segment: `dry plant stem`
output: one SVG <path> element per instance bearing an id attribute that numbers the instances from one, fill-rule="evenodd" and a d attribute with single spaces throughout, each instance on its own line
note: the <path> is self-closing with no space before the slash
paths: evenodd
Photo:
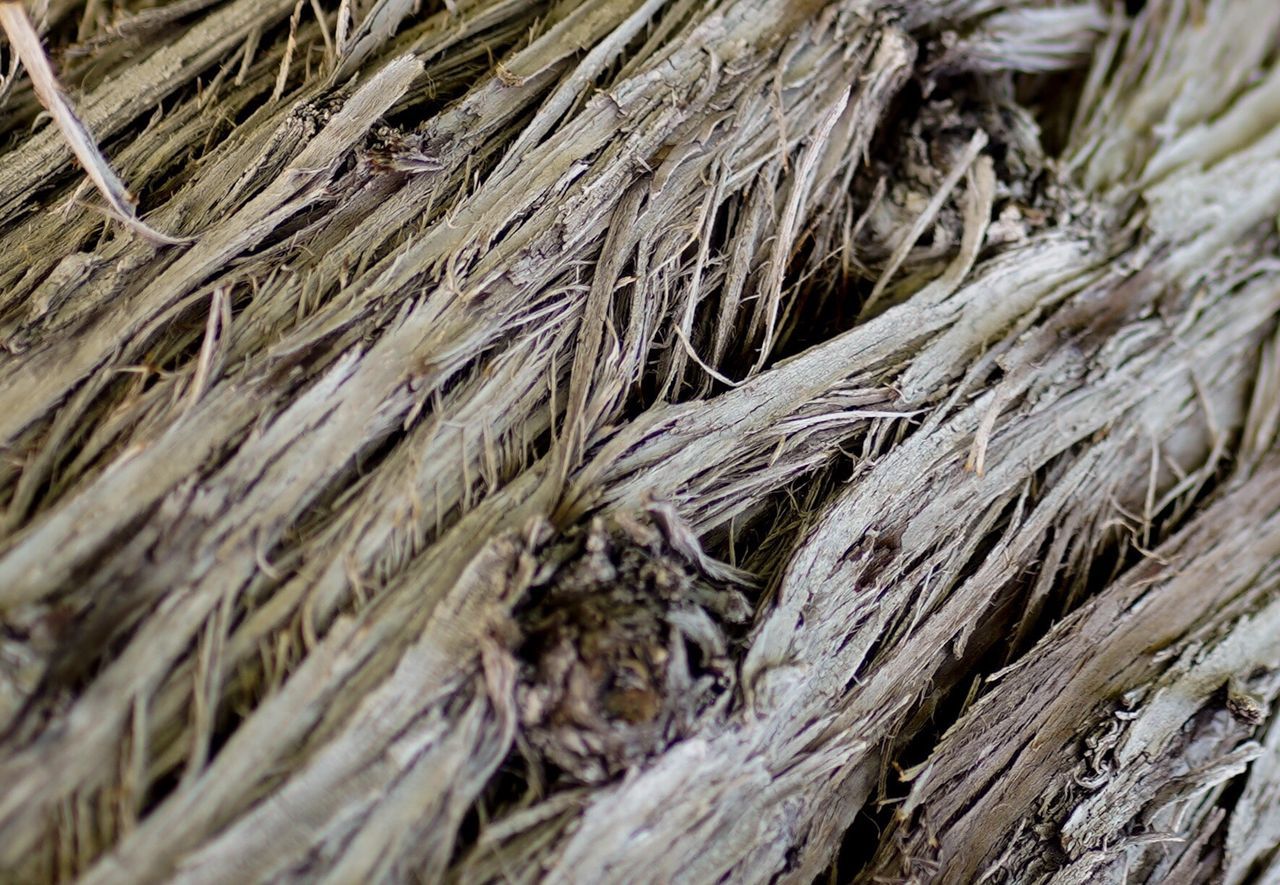
<path id="1" fill-rule="evenodd" d="M 67 62 L 111 76 L 82 103 L 90 130 L 127 144 L 113 158 L 126 179 L 157 199 L 150 221 L 196 241 L 181 252 L 103 231 L 89 211 L 47 212 L 73 192 L 55 127 L 19 133 L 0 162 L 0 255 L 0 364 L 0 879 L 37 882 L 772 881 L 1232 881 L 1269 874 L 1276 834 L 1278 491 L 1280 135 L 1279 8 L 1270 0 L 1150 1 L 1135 18 L 1092 4 L 822 0 L 458 0 L 452 3 L 195 0 L 154 9 L 126 1 L 118 35 L 98 9 L 55 3 L 56 35 L 83 26 Z M 37 97 L 20 83 L 11 99 L 22 120 L 36 115 Z"/>
<path id="2" fill-rule="evenodd" d="M 1256 759 L 1263 749 L 1249 740 L 1247 692 L 1262 690 L 1253 703 L 1273 704 L 1280 683 L 1250 675 L 1280 667 L 1274 640 L 1280 621 L 1280 602 L 1276 601 L 1280 502 L 1277 465 L 1272 455 L 1175 538 L 1156 550 L 1126 577 L 1052 631 L 1025 660 L 992 677 L 997 687 L 947 735 L 915 777 L 910 797 L 895 819 L 902 823 L 919 813 L 948 833 L 937 860 L 953 881 L 965 881 L 993 862 L 988 874 L 1015 864 L 1037 866 L 1045 847 L 1014 810 L 1038 807 L 1041 819 L 1058 820 L 1075 875 L 1095 879 L 1123 862 L 1122 844 L 1148 825 L 1141 812 L 1162 821 L 1173 804 L 1187 805 L 1197 794 L 1244 771 L 1235 758 Z M 901 844 L 891 837 L 880 859 L 882 875 L 909 874 L 914 859 L 932 856 L 918 832 Z M 1105 745 L 1093 741 L 1079 767 L 1062 769 L 1060 759 L 1075 754 L 1080 735 L 1105 734 Z M 1230 772 L 1188 762 L 1199 753 L 1232 761 Z M 1040 705 L 1023 703 L 1044 685 L 1052 686 L 1052 701 Z M 1081 768 L 1099 765 L 1107 752 L 1114 755 L 1114 769 L 1084 773 Z M 1204 706 L 1205 714 L 1191 734 L 1177 734 Z M 987 853 L 954 854 L 959 845 L 988 845 Z M 1233 626 L 1225 636 L 1206 626 L 1219 617 Z M 1180 660 L 1180 665 L 1162 674 L 1161 660 Z M 1172 861 L 1192 846 L 1182 845 L 1172 849 Z M 1247 803 L 1235 811 L 1240 816 L 1256 813 Z M 1162 649 L 1159 660 L 1144 651 L 1155 645 Z M 1006 849 L 996 861 L 995 846 Z"/>
<path id="3" fill-rule="evenodd" d="M 113 217 L 151 242 L 158 245 L 180 245 L 188 241 L 169 236 L 153 229 L 138 218 L 136 212 L 136 200 L 116 174 L 62 92 L 39 37 L 28 16 L 21 0 L 4 0 L 0 5 L 0 24 L 16 54 L 29 73 L 36 93 L 88 176 L 113 211 Z"/>

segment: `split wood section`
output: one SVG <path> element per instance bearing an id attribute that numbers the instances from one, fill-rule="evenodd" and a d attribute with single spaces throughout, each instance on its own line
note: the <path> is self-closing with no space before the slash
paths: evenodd
<path id="1" fill-rule="evenodd" d="M 15 62 L 0 89 L 0 731 L 0 878 L 33 882 L 672 881 L 1245 881 L 1277 873 L 1280 603 L 1280 261 L 1280 8 L 1271 0 L 1148 1 L 1132 18 L 1110 7 L 968 0 L 447 0 L 197 0 L 164 5 L 49 2 L 27 8 L 86 134 L 138 199 L 138 222 L 182 242 L 157 242 L 99 211 L 36 87 Z"/>

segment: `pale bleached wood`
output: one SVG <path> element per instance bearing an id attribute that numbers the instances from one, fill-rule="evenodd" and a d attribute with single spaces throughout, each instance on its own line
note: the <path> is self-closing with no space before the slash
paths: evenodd
<path id="1" fill-rule="evenodd" d="M 51 8 L 50 51 L 75 38 L 65 70 L 102 72 L 75 101 L 156 225 L 193 241 L 161 252 L 70 204 L 76 178 L 49 126 L 20 134 L 0 163 L 0 326 L 0 493 L 0 875 L 22 881 L 812 881 L 820 875 L 972 882 L 986 871 L 1017 881 L 1238 881 L 1271 860 L 1275 674 L 1277 345 L 1280 143 L 1274 133 L 1276 12 L 1269 2 L 1151 3 L 1133 19 L 1093 4 L 601 0 L 322 3 L 230 3 L 122 7 L 121 33 L 87 7 Z M 1093 61 L 1083 86 L 1020 106 L 1013 73 L 1069 70 Z M 1036 130 L 1074 119 L 1058 157 Z M 33 94 L 16 82 L 14 119 L 31 119 Z"/>

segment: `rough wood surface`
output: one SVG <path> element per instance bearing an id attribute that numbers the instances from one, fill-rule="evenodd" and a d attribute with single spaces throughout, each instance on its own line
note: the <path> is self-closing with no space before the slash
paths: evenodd
<path id="1" fill-rule="evenodd" d="M 138 218 L 181 241 L 156 243 L 99 208 L 19 62 L 0 58 L 0 880 L 22 882 L 715 881 L 1280 882 L 1280 518 L 1280 232 L 1280 7 L 1272 0 L 1158 0 L 1119 6 L 1005 0 L 182 0 L 168 3 L 50 0 L 26 6 L 82 123 L 138 201 Z"/>

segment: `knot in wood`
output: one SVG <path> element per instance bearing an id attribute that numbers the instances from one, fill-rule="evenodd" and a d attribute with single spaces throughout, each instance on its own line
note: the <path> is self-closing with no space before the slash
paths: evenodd
<path id="1" fill-rule="evenodd" d="M 595 519 L 586 530 L 570 536 L 551 557 L 559 562 L 544 571 L 546 581 L 520 619 L 523 636 L 520 713 L 531 746 L 570 780 L 588 783 L 604 781 L 656 754 L 689 730 L 693 722 L 732 690 L 734 669 L 728 655 L 727 629 L 750 608 L 736 590 L 717 586 L 673 548 L 663 528 L 648 516 Z"/>

